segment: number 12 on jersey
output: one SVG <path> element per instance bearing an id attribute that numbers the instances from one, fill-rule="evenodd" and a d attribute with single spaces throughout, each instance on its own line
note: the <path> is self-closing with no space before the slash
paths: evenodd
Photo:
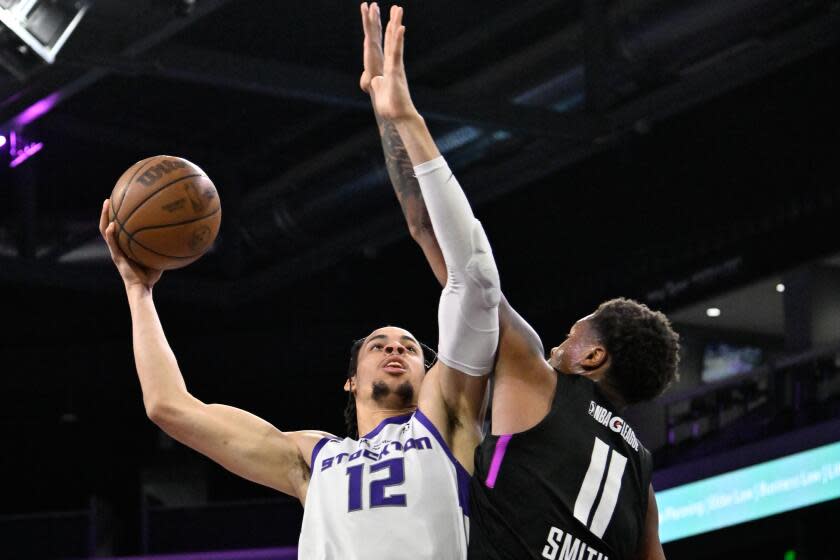
<path id="1" fill-rule="evenodd" d="M 381 471 L 387 471 L 386 478 L 370 481 L 369 488 L 369 507 L 397 507 L 406 506 L 406 494 L 393 494 L 386 496 L 385 492 L 388 487 L 401 485 L 405 482 L 404 459 L 400 457 L 383 461 L 369 465 L 369 473 L 372 474 Z M 368 464 L 360 464 L 347 467 L 346 472 L 348 479 L 348 512 L 363 510 L 363 498 L 362 494 L 365 476 L 364 471 Z"/>
<path id="2" fill-rule="evenodd" d="M 620 491 L 621 483 L 627 460 L 625 456 L 615 450 L 611 450 L 608 444 L 596 437 L 590 462 L 574 506 L 574 517 L 587 526 L 594 535 L 601 539 L 606 530 L 613 515 Z M 590 515 L 603 480 L 603 487 L 598 504 L 590 520 Z M 605 480 L 603 474 L 607 471 Z"/>

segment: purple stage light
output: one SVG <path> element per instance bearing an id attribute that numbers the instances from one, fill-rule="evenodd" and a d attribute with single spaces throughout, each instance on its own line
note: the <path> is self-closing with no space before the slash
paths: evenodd
<path id="1" fill-rule="evenodd" d="M 5 135 L 0 135 L 0 148 L 4 147 L 6 145 L 7 141 L 7 139 Z"/>
<path id="2" fill-rule="evenodd" d="M 22 149 L 17 151 L 17 155 L 12 160 L 9 165 L 10 168 L 15 168 L 27 160 L 43 148 L 43 142 L 38 142 L 36 143 L 28 144 Z"/>
<path id="3" fill-rule="evenodd" d="M 17 116 L 14 120 L 14 126 L 20 128 L 36 120 L 51 110 L 57 104 L 60 99 L 60 94 L 56 92 L 36 102 Z"/>
<path id="4" fill-rule="evenodd" d="M 11 130 L 9 136 L 9 154 L 12 159 L 8 167 L 15 168 L 27 160 L 43 148 L 43 142 L 35 142 L 25 143 L 21 138 L 21 148 L 18 147 L 19 141 L 18 134 L 15 130 Z"/>

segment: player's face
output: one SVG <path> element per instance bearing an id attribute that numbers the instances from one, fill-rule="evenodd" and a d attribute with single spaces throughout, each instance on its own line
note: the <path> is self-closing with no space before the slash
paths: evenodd
<path id="1" fill-rule="evenodd" d="M 398 327 L 384 327 L 373 332 L 366 339 L 360 350 L 356 375 L 357 390 L 366 391 L 372 390 L 374 395 L 383 393 L 398 395 L 406 395 L 406 384 L 411 386 L 413 398 L 411 404 L 415 404 L 425 373 L 423 349 L 411 333 Z"/>
<path id="2" fill-rule="evenodd" d="M 553 368 L 561 373 L 568 374 L 582 373 L 580 363 L 588 354 L 595 340 L 593 327 L 590 321 L 591 315 L 578 320 L 572 327 L 565 340 L 559 345 L 551 349 L 548 361 Z"/>

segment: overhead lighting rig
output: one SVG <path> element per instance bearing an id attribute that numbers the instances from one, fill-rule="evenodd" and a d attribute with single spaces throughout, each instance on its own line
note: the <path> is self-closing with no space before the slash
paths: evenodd
<path id="1" fill-rule="evenodd" d="M 0 60 L 0 65 L 17 78 L 23 80 L 41 65 L 54 63 L 56 56 L 80 22 L 90 5 L 90 0 L 0 0 Z"/>

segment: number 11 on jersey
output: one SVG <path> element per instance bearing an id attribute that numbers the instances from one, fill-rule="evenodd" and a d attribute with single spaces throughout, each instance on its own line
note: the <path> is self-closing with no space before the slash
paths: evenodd
<path id="1" fill-rule="evenodd" d="M 590 462 L 574 506 L 574 517 L 580 521 L 589 528 L 591 532 L 599 538 L 603 537 L 613 515 L 620 491 L 622 478 L 628 458 L 615 450 L 611 450 L 608 444 L 596 437 Z M 598 504 L 590 520 L 590 514 L 603 482 L 603 487 Z"/>

